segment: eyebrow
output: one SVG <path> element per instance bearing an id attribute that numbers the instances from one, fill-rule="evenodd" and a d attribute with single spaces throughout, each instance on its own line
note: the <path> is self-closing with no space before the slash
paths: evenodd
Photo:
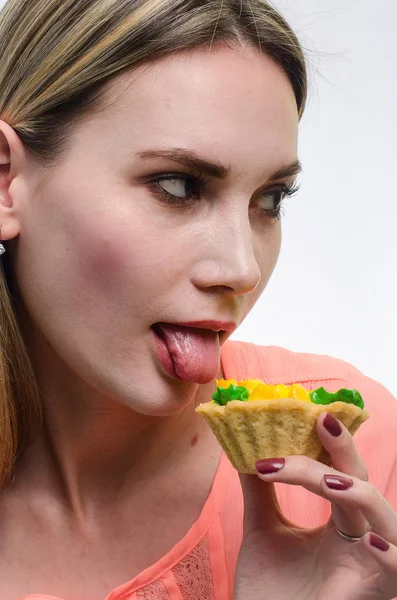
<path id="1" fill-rule="evenodd" d="M 164 158 L 179 163 L 183 165 L 197 170 L 207 175 L 221 179 L 226 179 L 229 175 L 231 171 L 231 167 L 222 164 L 218 162 L 210 162 L 201 158 L 194 152 L 179 148 L 175 148 L 167 150 L 146 150 L 138 153 L 138 158 Z M 296 175 L 302 171 L 301 161 L 297 160 L 290 164 L 275 171 L 269 179 L 271 181 Z"/>

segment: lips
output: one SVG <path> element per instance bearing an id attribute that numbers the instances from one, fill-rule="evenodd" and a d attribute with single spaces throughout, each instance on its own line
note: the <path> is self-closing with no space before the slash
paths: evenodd
<path id="1" fill-rule="evenodd" d="M 237 327 L 236 323 L 232 321 L 208 320 L 201 320 L 203 321 L 182 322 L 178 322 L 174 323 L 174 325 L 197 328 L 200 329 L 206 329 L 211 330 L 217 332 L 228 332 L 232 333 Z"/>
<path id="2" fill-rule="evenodd" d="M 237 325 L 234 321 L 228 320 L 201 320 L 203 321 L 180 322 L 169 323 L 161 322 L 157 323 L 152 326 L 156 333 L 162 337 L 161 328 L 162 325 L 167 326 L 173 326 L 181 328 L 185 328 L 196 332 L 197 333 L 203 333 L 205 330 L 219 333 L 220 342 L 223 343 L 228 336 L 236 330 Z"/>

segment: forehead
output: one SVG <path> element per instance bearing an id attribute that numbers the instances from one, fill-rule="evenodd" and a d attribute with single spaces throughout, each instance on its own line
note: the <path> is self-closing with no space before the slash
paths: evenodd
<path id="1" fill-rule="evenodd" d="M 112 82 L 105 97 L 104 110 L 98 119 L 94 119 L 90 125 L 91 133 L 105 136 L 116 137 L 120 145 L 129 143 L 132 147 L 141 150 L 144 142 L 144 147 L 190 147 L 213 155 L 219 153 L 232 164 L 234 160 L 255 161 L 260 154 L 262 162 L 267 156 L 273 163 L 269 168 L 284 160 L 288 162 L 296 155 L 298 115 L 295 97 L 290 81 L 280 66 L 267 56 L 247 48 L 216 47 L 211 50 L 198 49 L 187 53 L 174 54 L 156 62 L 123 74 Z"/>

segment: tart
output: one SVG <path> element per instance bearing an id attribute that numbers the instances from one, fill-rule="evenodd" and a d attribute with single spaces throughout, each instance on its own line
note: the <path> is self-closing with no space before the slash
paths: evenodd
<path id="1" fill-rule="evenodd" d="M 330 464 L 330 456 L 322 445 L 316 431 L 316 423 L 320 413 L 329 412 L 342 422 L 352 435 L 369 416 L 364 407 L 363 399 L 357 390 L 341 389 L 334 393 L 327 392 L 323 387 L 313 391 L 309 391 L 299 384 L 287 385 L 268 385 L 259 379 L 253 379 L 238 381 L 234 379 L 216 380 L 217 389 L 210 402 L 200 404 L 195 410 L 205 418 L 235 469 L 241 473 L 256 474 L 255 464 L 259 459 L 282 457 L 293 455 L 305 455 L 325 464 Z"/>

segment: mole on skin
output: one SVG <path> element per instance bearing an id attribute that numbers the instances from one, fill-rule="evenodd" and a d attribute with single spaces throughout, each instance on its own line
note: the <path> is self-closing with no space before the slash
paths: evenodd
<path id="1" fill-rule="evenodd" d="M 193 447 L 197 444 L 198 440 L 198 434 L 195 434 L 192 439 L 191 442 L 191 447 Z"/>

